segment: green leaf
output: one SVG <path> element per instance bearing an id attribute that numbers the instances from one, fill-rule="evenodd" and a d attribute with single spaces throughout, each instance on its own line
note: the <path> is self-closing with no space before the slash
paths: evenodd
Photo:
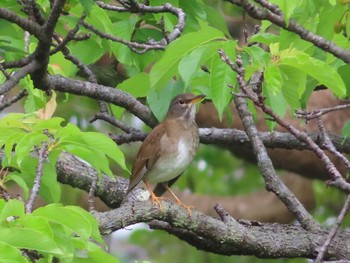
<path id="1" fill-rule="evenodd" d="M 280 70 L 282 77 L 283 83 L 282 92 L 284 97 L 289 104 L 292 108 L 293 109 L 297 109 L 301 107 L 300 99 L 304 93 L 306 86 L 306 74 L 298 69 L 287 66 L 282 65 L 281 67 L 280 65 Z"/>
<path id="2" fill-rule="evenodd" d="M 181 77 L 185 83 L 186 88 L 187 87 L 195 74 L 198 70 L 198 69 L 202 62 L 204 54 L 208 56 L 208 54 L 204 52 L 206 51 L 208 46 L 207 45 L 203 45 L 190 53 L 184 56 L 179 63 L 178 67 L 178 71 Z"/>
<path id="3" fill-rule="evenodd" d="M 10 174 L 6 176 L 6 182 L 12 181 L 19 185 L 23 191 L 23 196 L 26 200 L 28 198 L 29 190 L 28 186 L 25 181 L 20 174 L 21 173 L 15 172 L 11 172 Z"/>
<path id="4" fill-rule="evenodd" d="M 91 9 L 94 2 L 93 0 L 79 0 L 81 4 L 83 7 L 84 12 L 88 14 L 90 14 Z"/>
<path id="5" fill-rule="evenodd" d="M 294 9 L 298 7 L 300 0 L 296 0 L 292 1 L 288 0 L 271 0 L 270 2 L 275 4 L 279 6 L 279 7 L 283 13 L 284 19 L 288 26 L 290 18 L 294 11 Z"/>
<path id="6" fill-rule="evenodd" d="M 152 112 L 159 122 L 163 120 L 164 119 L 166 115 L 172 98 L 176 95 L 184 91 L 183 90 L 183 89 L 176 90 L 176 83 L 174 80 L 170 80 L 165 86 L 162 90 L 158 91 L 159 90 L 150 89 L 148 94 L 147 101 L 149 105 Z"/>
<path id="7" fill-rule="evenodd" d="M 33 131 L 37 131 L 46 129 L 50 132 L 52 132 L 56 130 L 63 129 L 62 125 L 60 124 L 65 121 L 63 118 L 57 117 L 52 117 L 52 118 L 45 120 L 41 120 L 34 126 Z"/>
<path id="8" fill-rule="evenodd" d="M 72 141 L 68 141 L 64 144 L 61 145 L 62 149 L 73 154 L 89 163 L 92 167 L 94 167 L 99 175 L 101 174 L 101 165 L 97 159 L 98 156 L 94 156 L 95 153 L 91 150 L 87 148 L 86 147 L 86 146 L 82 144 L 82 145 L 75 144 L 74 139 L 76 138 L 72 138 Z M 111 177 L 111 172 L 109 174 Z"/>
<path id="9" fill-rule="evenodd" d="M 177 68 L 178 64 L 183 57 L 187 54 L 191 52 L 201 46 L 216 40 L 224 40 L 224 34 L 220 31 L 214 28 L 210 27 L 205 27 L 196 32 L 189 33 L 176 40 L 170 44 L 166 50 L 164 55 L 153 67 L 150 73 L 150 80 L 151 88 L 158 90 L 163 89 L 167 82 L 177 74 Z"/>
<path id="10" fill-rule="evenodd" d="M 278 115 L 283 118 L 285 116 L 287 108 L 287 104 L 283 96 L 282 92 L 277 93 L 273 93 L 266 87 L 266 83 L 264 81 L 263 86 L 263 94 L 266 98 L 266 104 L 271 107 L 274 112 Z M 276 125 L 276 122 L 272 121 L 267 121 L 267 124 L 270 130 L 274 129 Z"/>
<path id="11" fill-rule="evenodd" d="M 54 254 L 58 255 L 62 255 L 63 253 L 61 249 L 59 249 L 56 243 L 53 239 L 42 233 L 36 230 L 20 227 L 14 227 L 8 228 L 0 227 L 0 242 L 4 242 L 15 247 L 33 250 L 36 250 L 40 252 L 45 252 Z"/>
<path id="12" fill-rule="evenodd" d="M 21 55 L 25 55 L 27 53 L 25 52 L 21 49 L 14 47 L 10 46 L 6 46 L 2 45 L 0 47 L 0 53 L 2 56 L 5 55 L 6 52 L 21 53 L 23 54 Z"/>
<path id="13" fill-rule="evenodd" d="M 344 124 L 344 125 L 342 129 L 342 135 L 344 138 L 345 139 L 341 142 L 344 143 L 344 142 L 346 139 L 346 138 L 350 137 L 350 120 L 348 121 Z"/>
<path id="14" fill-rule="evenodd" d="M 207 19 L 206 19 L 210 26 L 214 27 L 221 31 L 226 35 L 229 36 L 230 34 L 228 30 L 226 21 L 225 20 L 223 15 L 221 14 L 214 8 L 209 5 L 205 5 L 204 7 L 204 11 L 205 9 Z"/>
<path id="15" fill-rule="evenodd" d="M 12 246 L 4 242 L 0 242 L 0 253 L 1 257 L 0 262 L 13 263 L 29 263 L 29 262 L 23 255 L 22 257 L 22 252 L 14 246 Z"/>
<path id="16" fill-rule="evenodd" d="M 94 216 L 87 211 L 80 207 L 76 206 L 66 206 L 65 209 L 74 211 L 74 212 L 78 213 L 87 220 L 88 220 L 91 227 L 90 237 L 101 244 L 105 244 L 105 242 L 102 237 L 100 233 L 99 228 L 98 222 Z"/>
<path id="17" fill-rule="evenodd" d="M 73 124 L 69 123 L 68 122 L 66 126 L 62 128 L 57 130 L 54 134 L 54 138 L 56 139 L 60 139 L 58 140 L 63 141 L 77 135 L 79 136 L 81 132 L 79 128 Z"/>
<path id="18" fill-rule="evenodd" d="M 19 224 L 21 224 L 21 228 L 22 227 L 30 229 L 35 230 L 49 237 L 50 238 L 54 238 L 54 234 L 52 230 L 48 219 L 43 217 L 32 215 L 34 214 L 25 214 L 23 217 L 18 220 Z"/>
<path id="19" fill-rule="evenodd" d="M 205 8 L 204 10 L 205 5 L 197 0 L 187 1 L 189 0 L 179 0 L 179 7 L 180 5 L 182 9 L 183 8 L 186 14 L 190 14 L 203 20 L 206 20 L 206 15 Z"/>
<path id="20" fill-rule="evenodd" d="M 13 134 L 8 137 L 4 136 L 0 139 L 4 139 L 7 140 L 3 143 L 5 143 L 5 145 L 4 149 L 5 155 L 8 159 L 10 163 L 13 156 L 14 157 L 12 153 L 14 148 L 15 144 L 20 141 L 25 134 L 23 130 L 19 129 L 18 131 L 16 128 L 10 128 L 7 130 L 12 130 L 12 132 Z M 2 130 L 1 128 L 0 135 L 2 132 L 6 132 L 6 130 L 8 129 L 4 128 Z M 1 142 L 0 145 L 2 144 Z"/>
<path id="21" fill-rule="evenodd" d="M 20 87 L 27 90 L 28 94 L 28 95 L 25 100 L 24 108 L 26 113 L 32 113 L 44 107 L 46 103 L 46 99 L 41 90 L 35 89 L 32 80 L 31 80 L 28 75 L 26 78 L 21 79 L 20 83 Z"/>
<path id="22" fill-rule="evenodd" d="M 231 92 L 231 88 L 227 86 L 230 84 L 234 85 L 236 82 L 236 73 L 225 63 L 221 59 L 218 55 L 212 57 L 210 69 L 210 78 L 211 98 L 213 102 L 216 109 L 217 109 L 220 120 L 221 121 L 224 110 L 230 101 L 232 97 Z M 226 42 L 222 47 L 227 55 L 234 56 L 235 46 L 235 42 Z"/>
<path id="23" fill-rule="evenodd" d="M 84 239 L 88 239 L 92 234 L 92 227 L 89 220 L 79 212 L 73 209 L 68 209 L 64 207 L 60 204 L 51 204 L 44 207 L 41 207 L 33 211 L 33 216 L 40 216 L 48 219 L 53 222 L 60 224 L 67 228 L 71 232 L 77 234 Z"/>
<path id="24" fill-rule="evenodd" d="M 57 183 L 56 165 L 56 161 L 51 161 L 53 160 L 49 157 L 49 161 L 45 162 L 44 165 L 43 170 L 42 181 L 39 193 L 43 197 L 46 202 L 50 203 L 59 201 L 61 197 L 61 188 L 58 182 Z M 57 155 L 57 152 L 54 153 Z M 50 155 L 51 156 L 51 152 Z"/>
<path id="25" fill-rule="evenodd" d="M 261 43 L 267 45 L 271 45 L 269 44 L 275 43 L 279 41 L 279 36 L 274 34 L 268 33 L 263 33 L 265 32 L 257 34 L 251 36 L 249 39 L 249 43 L 253 43 L 256 42 Z"/>
<path id="26" fill-rule="evenodd" d="M 0 131 L 2 131 L 4 127 L 5 128 L 18 128 L 26 130 L 28 129 L 27 125 L 23 124 L 23 120 L 22 119 L 26 117 L 26 115 L 21 113 L 10 113 L 1 118 L 0 121 L 0 127 L 1 127 Z"/>
<path id="27" fill-rule="evenodd" d="M 307 54 L 303 52 L 291 49 L 293 50 L 285 50 L 281 52 L 279 61 L 280 65 L 287 65 L 296 68 L 309 75 L 320 83 L 326 86 L 335 93 L 334 94 L 341 98 L 345 96 L 346 92 L 346 88 L 344 83 L 342 79 L 338 73 L 334 69 L 324 62 L 316 59 Z"/>
<path id="28" fill-rule="evenodd" d="M 343 80 L 346 86 L 346 88 L 348 96 L 349 98 L 350 92 L 350 65 L 348 64 L 346 64 L 338 68 L 338 72 L 341 77 Z M 349 18 L 348 20 L 350 20 Z"/>
<path id="29" fill-rule="evenodd" d="M 15 199 L 12 199 L 7 202 L 4 205 L 1 210 L 0 215 L 0 224 L 2 224 L 2 225 L 6 222 L 8 217 L 16 216 L 21 217 L 24 215 L 24 206 L 23 202 L 20 201 Z"/>
<path id="30" fill-rule="evenodd" d="M 97 37 L 92 36 L 91 38 L 85 41 L 80 41 L 71 43 L 69 48 L 70 48 L 72 54 L 73 54 L 77 57 L 85 64 L 91 64 L 98 60 L 101 56 L 101 52 L 102 48 L 100 42 L 97 38 Z M 95 25 L 97 24 L 92 24 Z"/>
<path id="31" fill-rule="evenodd" d="M 111 109 L 113 116 L 117 118 L 117 119 L 121 119 L 122 118 L 125 111 L 125 108 L 120 107 L 113 104 L 109 105 L 111 106 Z"/>
<path id="32" fill-rule="evenodd" d="M 127 92 L 135 97 L 146 97 L 150 88 L 149 79 L 149 75 L 143 72 L 141 72 L 127 79 L 117 86 L 118 89 L 122 90 Z"/>
<path id="33" fill-rule="evenodd" d="M 48 140 L 48 137 L 41 132 L 43 131 L 37 131 L 39 132 L 34 132 L 25 134 L 22 138 L 17 144 L 15 149 L 17 160 L 18 165 L 20 165 L 22 161 L 25 157 L 29 155 L 29 154 L 34 148 L 34 146 L 38 146 L 39 148 L 41 147 L 41 143 Z"/>
<path id="34" fill-rule="evenodd" d="M 79 253 L 78 249 L 74 244 L 74 240 L 79 239 L 79 237 L 74 236 L 71 231 L 67 231 L 67 228 L 60 224 L 51 221 L 47 218 L 41 217 L 39 218 L 43 218 L 49 222 L 50 222 L 50 226 L 54 236 L 55 242 L 56 240 L 58 247 L 64 252 L 64 256 L 60 257 L 60 262 L 64 263 L 68 263 L 73 262 L 74 254 Z M 34 217 L 38 218 L 37 216 Z"/>
<path id="35" fill-rule="evenodd" d="M 21 129 L 20 128 L 6 127 L 1 127 L 0 130 L 0 147 L 1 147 L 7 144 L 11 145 L 11 152 L 12 150 L 12 146 L 18 141 L 14 141 L 15 139 L 20 138 L 26 133 Z"/>
<path id="36" fill-rule="evenodd" d="M 89 263 L 92 260 L 97 263 L 99 262 L 110 263 L 119 263 L 120 261 L 116 258 L 106 252 L 99 246 L 91 242 L 89 242 L 86 244 L 86 248 L 88 252 Z M 75 262 L 85 262 L 87 261 L 83 261 L 75 260 Z"/>
<path id="37" fill-rule="evenodd" d="M 124 155 L 115 142 L 109 137 L 101 133 L 93 132 L 85 132 L 81 135 L 87 146 L 88 146 L 96 151 L 99 151 L 106 155 L 112 159 L 122 168 L 127 171 L 129 171 L 128 170 L 125 164 L 125 160 Z"/>
<path id="38" fill-rule="evenodd" d="M 86 19 L 86 20 L 89 24 L 93 25 L 103 32 L 107 33 L 111 33 L 112 23 L 109 16 L 108 17 L 107 11 L 101 8 L 100 8 L 96 5 L 92 5 L 90 14 Z M 86 45 L 86 41 L 82 44 Z M 80 1 L 84 1 L 86 0 L 82 0 Z M 91 1 L 93 0 L 89 0 L 87 1 Z"/>
<path id="39" fill-rule="evenodd" d="M 244 47 L 244 51 L 251 57 L 253 61 L 252 65 L 256 67 L 258 68 L 256 69 L 262 69 L 270 63 L 271 59 L 271 55 L 265 51 L 261 48 L 257 46 L 253 45 L 254 46 Z"/>
<path id="40" fill-rule="evenodd" d="M 275 64 L 271 63 L 265 68 L 264 73 L 264 80 L 267 84 L 267 88 L 268 88 L 270 93 L 272 94 L 276 94 L 280 92 L 282 88 L 282 77 L 279 69 Z"/>

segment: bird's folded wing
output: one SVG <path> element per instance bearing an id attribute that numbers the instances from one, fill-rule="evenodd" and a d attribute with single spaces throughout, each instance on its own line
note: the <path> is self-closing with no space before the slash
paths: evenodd
<path id="1" fill-rule="evenodd" d="M 165 131 L 163 125 L 159 125 L 152 130 L 152 131 L 147 137 L 143 143 L 137 155 L 136 160 L 132 169 L 132 173 L 130 179 L 129 188 L 128 186 L 127 194 L 131 192 L 137 185 L 147 174 L 151 170 L 155 163 L 158 159 L 160 154 L 160 140 Z"/>

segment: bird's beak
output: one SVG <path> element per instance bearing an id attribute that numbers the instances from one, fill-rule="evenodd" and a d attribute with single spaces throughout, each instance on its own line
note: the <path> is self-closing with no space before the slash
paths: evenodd
<path id="1" fill-rule="evenodd" d="M 199 102 L 204 98 L 207 96 L 204 95 L 199 95 L 195 97 L 190 101 L 190 104 L 191 106 Z"/>

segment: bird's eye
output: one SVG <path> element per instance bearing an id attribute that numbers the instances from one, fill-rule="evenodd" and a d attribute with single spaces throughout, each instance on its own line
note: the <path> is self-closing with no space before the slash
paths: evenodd
<path id="1" fill-rule="evenodd" d="M 180 98 L 179 101 L 179 102 L 180 105 L 184 105 L 185 103 L 185 101 L 184 100 Z"/>

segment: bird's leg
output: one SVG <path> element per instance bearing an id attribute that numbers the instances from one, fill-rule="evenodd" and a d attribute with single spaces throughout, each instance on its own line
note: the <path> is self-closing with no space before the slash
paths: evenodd
<path id="1" fill-rule="evenodd" d="M 192 217 L 192 213 L 191 208 L 195 207 L 193 206 L 189 206 L 184 204 L 175 194 L 169 187 L 166 182 L 165 184 L 163 184 L 165 188 L 169 191 L 176 201 L 177 204 L 183 207 L 187 210 L 190 217 Z"/>
<path id="2" fill-rule="evenodd" d="M 146 182 L 144 182 L 147 188 L 151 195 L 151 198 L 152 204 L 157 203 L 159 208 L 161 211 L 162 212 L 163 212 L 163 208 L 160 202 L 160 198 L 159 198 L 154 194 L 150 185 Z"/>

